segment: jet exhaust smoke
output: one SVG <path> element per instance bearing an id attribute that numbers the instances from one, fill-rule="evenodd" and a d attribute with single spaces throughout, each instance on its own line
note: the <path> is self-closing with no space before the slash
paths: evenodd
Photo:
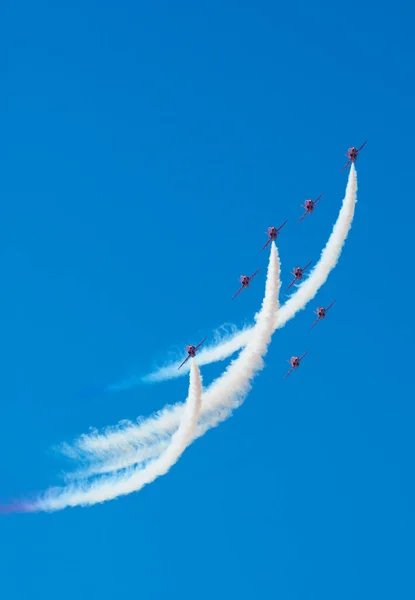
<path id="1" fill-rule="evenodd" d="M 353 220 L 356 200 L 357 178 L 355 167 L 352 163 L 348 180 L 345 197 L 337 220 L 319 261 L 308 277 L 280 310 L 278 303 L 280 284 L 280 264 L 276 246 L 272 241 L 264 298 L 260 312 L 255 317 L 255 326 L 238 333 L 219 345 L 204 350 L 197 356 L 201 364 L 222 360 L 239 349 L 243 348 L 238 358 L 232 361 L 223 374 L 204 392 L 202 405 L 202 383 L 199 369 L 194 360 L 190 363 L 190 381 L 187 402 L 166 407 L 157 413 L 137 423 L 124 422 L 101 433 L 97 432 L 79 437 L 72 446 L 64 445 L 61 450 L 67 455 L 85 462 L 88 466 L 86 470 L 73 475 L 73 482 L 59 488 L 51 488 L 32 502 L 16 502 L 0 507 L 0 513 L 47 511 L 59 510 L 69 506 L 85 506 L 95 504 L 137 491 L 160 476 L 166 474 L 179 459 L 189 444 L 211 428 L 228 418 L 243 401 L 251 388 L 253 378 L 264 366 L 263 360 L 275 329 L 281 327 L 309 302 L 317 293 L 338 261 Z M 147 380 L 156 381 L 182 375 L 174 364 L 147 376 Z"/>
<path id="2" fill-rule="evenodd" d="M 216 426 L 231 415 L 232 411 L 242 403 L 251 388 L 251 382 L 257 372 L 264 367 L 263 357 L 266 353 L 275 327 L 275 312 L 278 307 L 278 300 L 280 285 L 280 264 L 277 249 L 274 242 L 272 242 L 264 297 L 261 310 L 255 317 L 256 322 L 249 340 L 237 359 L 233 360 L 224 373 L 204 392 L 203 407 L 193 439 L 200 437 L 210 428 Z M 158 455 L 168 447 L 170 437 L 175 430 L 183 412 L 183 404 L 177 404 L 171 407 L 167 407 L 141 423 L 143 424 L 107 431 L 111 444 L 106 444 L 105 434 L 94 437 L 88 436 L 81 438 L 84 452 L 98 460 L 97 464 L 92 464 L 85 471 L 75 472 L 72 477 L 81 479 L 97 473 L 116 471 L 138 463 L 145 463 L 151 458 Z"/>
<path id="3" fill-rule="evenodd" d="M 24 513 L 35 512 L 33 505 L 29 502 L 25 502 L 15 501 L 4 505 L 0 504 L 0 515 L 7 515 L 15 513 Z"/>
<path id="4" fill-rule="evenodd" d="M 345 195 L 340 212 L 329 239 L 322 252 L 320 260 L 297 290 L 281 308 L 276 319 L 276 328 L 283 327 L 288 321 L 294 317 L 299 310 L 304 309 L 306 305 L 317 293 L 338 261 L 344 244 L 352 224 L 357 196 L 357 176 L 354 163 L 352 163 L 348 179 Z M 205 365 L 226 359 L 247 344 L 252 332 L 252 328 L 246 328 L 221 342 L 217 345 L 205 348 L 198 354 L 198 365 Z M 148 383 L 158 382 L 183 376 L 187 370 L 176 371 L 179 363 L 175 362 L 143 377 L 131 379 L 131 386 L 141 382 Z"/>
<path id="5" fill-rule="evenodd" d="M 193 359 L 191 360 L 189 391 L 187 402 L 183 409 L 179 426 L 172 436 L 168 445 L 160 455 L 143 468 L 131 468 L 122 473 L 98 478 L 91 482 L 87 481 L 72 484 L 62 488 L 51 488 L 31 505 L 30 511 L 55 511 L 68 507 L 92 505 L 116 498 L 139 490 L 159 477 L 167 473 L 170 469 L 179 459 L 192 439 L 197 426 L 202 404 L 202 381 L 199 368 Z"/>
<path id="6" fill-rule="evenodd" d="M 145 461 L 159 455 L 168 444 L 169 438 L 178 426 L 183 408 L 182 404 L 178 403 L 172 407 L 168 407 L 149 417 L 136 423 L 124 422 L 113 428 L 109 428 L 102 433 L 97 432 L 79 437 L 72 446 L 66 445 L 61 449 L 67 456 L 86 462 L 89 466 L 86 471 L 75 473 L 71 476 L 80 477 L 84 474 L 107 472 Z M 317 293 L 338 261 L 344 244 L 352 224 L 356 204 L 357 176 L 353 163 L 350 170 L 344 199 L 336 222 L 319 261 L 305 281 L 299 286 L 297 290 L 279 310 L 275 311 L 276 301 L 273 311 L 273 329 L 281 327 L 309 302 Z M 204 394 L 204 408 L 197 431 L 197 437 L 213 426 L 226 419 L 238 404 L 237 400 L 230 406 L 221 406 L 222 391 L 222 380 L 238 361 L 246 355 L 243 351 L 239 357 L 231 363 L 224 375 L 215 381 Z M 257 324 L 232 338 L 232 352 L 243 346 L 248 349 L 255 336 L 255 332 L 261 312 L 255 318 Z M 209 362 L 216 360 L 215 355 L 223 357 L 224 347 L 220 345 L 216 350 L 206 350 L 211 352 Z M 203 351 L 197 359 L 201 362 Z M 169 368 L 175 370 L 175 364 Z"/>

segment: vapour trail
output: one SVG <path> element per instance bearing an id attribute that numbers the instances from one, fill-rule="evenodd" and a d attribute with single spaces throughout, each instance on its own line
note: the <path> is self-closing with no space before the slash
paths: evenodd
<path id="1" fill-rule="evenodd" d="M 169 437 L 178 426 L 183 408 L 181 402 L 173 406 L 168 406 L 146 419 L 133 423 L 125 421 L 114 427 L 106 429 L 101 433 L 94 431 L 75 440 L 74 444 L 63 446 L 62 451 L 68 456 L 90 465 L 89 469 L 111 470 L 119 465 L 129 466 L 132 460 L 136 463 L 147 460 L 154 456 L 158 456 L 168 442 Z M 357 186 L 357 176 L 353 163 L 350 171 L 344 200 L 336 222 L 319 261 L 308 277 L 278 312 L 273 314 L 275 328 L 281 327 L 311 300 L 326 281 L 331 270 L 336 266 L 352 223 L 355 209 Z M 205 391 L 203 416 L 211 411 L 219 410 L 218 422 L 227 417 L 226 408 L 222 419 L 221 410 L 217 409 L 217 394 L 221 385 L 221 377 Z M 248 340 L 244 341 L 247 331 L 234 337 L 235 347 L 243 341 L 247 349 L 252 339 L 256 325 L 249 332 Z M 203 421 L 198 430 L 204 432 L 213 424 L 203 428 Z M 218 352 L 222 352 L 223 348 L 219 347 Z M 96 460 L 97 466 L 93 465 Z"/>
<path id="2" fill-rule="evenodd" d="M 256 323 L 250 340 L 238 357 L 227 368 L 223 375 L 216 380 L 204 394 L 203 406 L 197 429 L 193 437 L 194 440 L 230 416 L 233 410 L 241 404 L 251 388 L 251 382 L 255 374 L 264 367 L 263 357 L 266 353 L 274 330 L 275 312 L 278 307 L 278 298 L 280 286 L 280 263 L 276 246 L 272 242 L 264 297 L 261 309 L 256 316 Z M 183 405 L 179 404 L 171 407 L 167 407 L 143 423 L 144 429 L 137 440 L 132 440 L 129 436 L 130 431 L 123 429 L 117 432 L 117 444 L 106 451 L 97 454 L 104 460 L 103 464 L 90 465 L 86 470 L 73 474 L 76 479 L 102 472 L 109 472 L 127 467 L 138 462 L 145 462 L 152 456 L 158 455 L 167 446 L 169 437 L 177 426 L 177 419 L 183 409 Z M 126 431 L 127 439 L 122 438 Z M 115 434 L 110 430 L 111 437 Z"/>
<path id="3" fill-rule="evenodd" d="M 84 506 L 91 505 L 109 500 L 138 491 L 143 487 L 168 472 L 173 465 L 177 462 L 194 436 L 202 404 L 202 381 L 199 369 L 196 363 L 192 359 L 190 371 L 189 393 L 186 405 L 183 409 L 179 426 L 165 449 L 158 458 L 147 464 L 145 468 L 128 469 L 121 474 L 116 474 L 95 479 L 91 482 L 75 483 L 62 488 L 52 488 L 30 506 L 32 511 L 57 511 L 69 506 Z"/>

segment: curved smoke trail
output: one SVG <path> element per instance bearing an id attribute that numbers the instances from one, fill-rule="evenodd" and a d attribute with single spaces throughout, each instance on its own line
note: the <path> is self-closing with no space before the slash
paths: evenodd
<path id="1" fill-rule="evenodd" d="M 166 446 L 170 437 L 178 426 L 183 408 L 183 404 L 179 403 L 173 406 L 168 406 L 151 416 L 136 423 L 124 422 L 113 428 L 109 428 L 102 433 L 95 432 L 79 437 L 72 446 L 65 446 L 62 450 L 68 456 L 85 462 L 90 465 L 86 472 L 106 472 L 124 467 L 134 463 L 144 462 L 159 454 Z M 357 177 L 353 163 L 348 180 L 345 197 L 337 220 L 319 261 L 308 278 L 278 312 L 273 314 L 275 328 L 281 327 L 312 299 L 327 279 L 330 272 L 337 263 L 352 223 L 356 203 Z M 221 388 L 221 377 L 204 393 L 204 415 L 217 409 L 217 395 Z M 237 344 L 242 343 L 243 337 L 248 332 L 244 332 L 234 338 L 236 348 Z M 203 425 L 203 420 L 198 429 L 201 436 L 211 425 Z M 256 325 L 249 332 L 245 348 L 250 344 Z M 219 422 L 228 416 L 231 411 L 224 409 L 225 413 L 218 415 Z M 229 370 L 240 357 L 230 365 Z M 219 347 L 218 352 L 222 352 L 223 348 Z"/>
<path id="2" fill-rule="evenodd" d="M 98 478 L 91 482 L 76 483 L 62 488 L 52 488 L 31 504 L 20 505 L 13 511 L 13 504 L 8 512 L 35 511 L 57 511 L 69 506 L 87 506 L 113 499 L 139 490 L 159 477 L 167 473 L 170 469 L 179 459 L 193 438 L 197 426 L 202 404 L 202 381 L 199 369 L 195 361 L 191 361 L 189 391 L 187 402 L 182 412 L 179 427 L 171 438 L 170 442 L 161 454 L 144 468 L 129 469 L 122 473 Z"/>
<path id="3" fill-rule="evenodd" d="M 216 426 L 231 415 L 232 411 L 242 403 L 251 388 L 251 381 L 264 364 L 263 359 L 274 332 L 275 312 L 278 308 L 278 300 L 280 285 L 280 262 L 276 246 L 272 242 L 264 297 L 261 309 L 256 316 L 256 324 L 250 339 L 238 358 L 231 362 L 224 374 L 215 381 L 204 394 L 203 407 L 197 428 L 192 439 L 200 437 L 210 428 Z M 117 443 L 109 448 L 94 453 L 105 463 L 100 465 L 91 465 L 87 470 L 73 473 L 71 478 L 80 478 L 94 474 L 115 471 L 140 462 L 144 463 L 150 458 L 164 451 L 170 437 L 177 426 L 177 422 L 183 410 L 183 405 L 179 404 L 165 409 L 143 423 L 138 438 L 132 440 L 129 434 L 126 440 L 123 435 L 127 430 L 117 431 Z M 110 433 L 113 442 L 115 432 Z"/>
<path id="4" fill-rule="evenodd" d="M 357 183 L 357 176 L 354 163 L 352 163 L 347 184 L 344 200 L 336 222 L 329 239 L 321 255 L 320 261 L 311 272 L 309 277 L 305 281 L 282 307 L 277 316 L 276 328 L 283 327 L 287 321 L 293 318 L 299 310 L 305 308 L 307 302 L 315 296 L 320 288 L 326 281 L 331 270 L 336 266 L 352 223 L 356 201 Z M 198 355 L 198 362 L 201 366 L 223 360 L 230 356 L 247 344 L 254 328 L 247 328 L 223 340 L 219 344 L 204 348 Z M 141 378 L 136 378 L 129 383 L 136 385 L 141 382 L 152 383 L 180 377 L 186 373 L 186 369 L 178 371 L 179 362 L 175 362 L 153 372 Z"/>

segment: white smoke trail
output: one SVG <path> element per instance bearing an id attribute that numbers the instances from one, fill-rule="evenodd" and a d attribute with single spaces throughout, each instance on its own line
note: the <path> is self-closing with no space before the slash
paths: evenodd
<path id="1" fill-rule="evenodd" d="M 90 466 L 88 470 L 109 471 L 143 461 L 158 455 L 166 447 L 169 438 L 177 427 L 181 417 L 183 405 L 179 403 L 173 406 L 167 406 L 161 411 L 136 423 L 122 422 L 115 427 L 106 429 L 103 433 L 95 432 L 82 436 L 76 440 L 73 446 L 66 446 L 63 450 L 66 455 L 85 462 Z M 356 203 L 357 177 L 353 163 L 349 176 L 344 200 L 336 222 L 326 246 L 322 252 L 320 260 L 306 280 L 299 287 L 297 291 L 274 316 L 274 328 L 280 328 L 310 301 L 317 293 L 337 263 L 352 223 Z M 221 387 L 221 377 L 205 392 L 203 416 L 211 410 L 217 410 L 217 394 Z M 247 332 L 235 336 L 235 348 L 241 341 Z M 219 414 L 219 423 L 230 413 L 225 407 L 222 419 Z M 249 344 L 255 327 L 249 331 L 249 340 L 242 343 Z M 210 425 L 203 428 L 203 421 L 200 426 L 204 432 Z"/>
<path id="2" fill-rule="evenodd" d="M 357 176 L 354 164 L 352 162 L 347 185 L 344 200 L 336 222 L 329 239 L 319 261 L 303 284 L 297 288 L 297 292 L 282 306 L 277 316 L 276 328 L 283 327 L 287 321 L 293 318 L 299 310 L 303 309 L 306 305 L 317 293 L 321 286 L 325 283 L 331 270 L 336 266 L 352 223 L 356 201 L 357 183 Z M 198 354 L 198 365 L 204 365 L 223 360 L 230 356 L 248 343 L 252 332 L 252 328 L 247 328 L 242 331 L 235 333 L 232 337 L 228 337 L 217 345 L 207 347 Z M 141 378 L 141 381 L 151 383 L 180 377 L 186 374 L 176 369 L 180 363 L 175 362 Z"/>
<path id="3" fill-rule="evenodd" d="M 357 198 L 357 174 L 353 162 L 350 171 L 344 199 L 337 220 L 327 243 L 321 254 L 320 260 L 311 272 L 309 277 L 299 286 L 297 292 L 291 296 L 276 315 L 275 328 L 281 328 L 301 310 L 304 309 L 308 302 L 314 298 L 323 284 L 327 281 L 330 272 L 334 269 L 338 262 L 344 245 L 351 227 L 354 215 Z"/>
<path id="4" fill-rule="evenodd" d="M 209 333 L 209 339 L 198 352 L 198 364 L 201 366 L 225 359 L 246 345 L 252 332 L 252 326 L 247 324 L 239 331 L 235 324 L 225 323 L 215 330 Z M 189 363 L 185 364 L 178 372 L 178 368 L 182 360 L 181 356 L 179 361 L 170 362 L 167 366 L 158 368 L 155 372 L 148 375 L 142 376 L 135 375 L 128 377 L 106 387 L 106 391 L 113 392 L 128 390 L 144 383 L 151 383 L 177 377 L 181 377 L 187 373 L 189 369 Z M 211 356 L 215 356 L 213 361 Z"/>
<path id="5" fill-rule="evenodd" d="M 253 332 L 253 327 L 247 327 L 243 330 L 238 332 L 235 326 L 235 332 L 231 335 L 221 339 L 216 344 L 208 345 L 198 353 L 198 364 L 205 365 L 224 360 L 245 346 L 249 341 Z M 159 369 L 156 371 L 140 378 L 131 379 L 130 381 L 135 385 L 142 383 L 153 383 L 183 376 L 186 372 L 186 365 L 183 367 L 184 371 L 177 369 L 181 362 L 177 361 Z"/>
<path id="6" fill-rule="evenodd" d="M 53 511 L 62 509 L 69 506 L 90 505 L 102 502 L 137 491 L 157 478 L 167 473 L 170 469 L 179 459 L 192 439 L 196 429 L 202 405 L 202 382 L 200 372 L 196 362 L 191 360 L 189 391 L 187 403 L 182 412 L 180 424 L 168 445 L 158 458 L 149 463 L 145 468 L 138 468 L 130 469 L 121 474 L 103 477 L 90 482 L 69 485 L 63 488 L 52 488 L 31 506 L 31 511 Z"/>
<path id="7" fill-rule="evenodd" d="M 251 388 L 251 381 L 257 372 L 263 368 L 263 357 L 266 353 L 274 328 L 275 312 L 278 307 L 278 298 L 280 286 L 280 264 L 276 246 L 272 242 L 264 297 L 261 310 L 256 317 L 256 323 L 250 340 L 237 359 L 230 364 L 223 375 L 216 380 L 204 394 L 203 407 L 194 439 L 201 436 L 209 429 L 229 417 L 233 410 L 241 404 Z M 143 462 L 163 451 L 168 444 L 169 437 L 177 426 L 177 420 L 184 409 L 182 404 L 168 407 L 145 422 L 137 440 L 123 439 L 123 430 L 117 432 L 117 444 L 108 449 L 94 453 L 106 462 L 102 465 L 91 465 L 86 471 L 74 473 L 74 478 L 80 478 L 93 474 L 121 469 L 138 462 Z"/>

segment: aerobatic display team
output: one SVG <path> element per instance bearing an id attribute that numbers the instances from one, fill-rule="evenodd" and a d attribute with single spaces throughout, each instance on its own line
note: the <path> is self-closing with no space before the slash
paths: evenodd
<path id="1" fill-rule="evenodd" d="M 264 358 L 275 330 L 282 327 L 314 298 L 337 263 L 352 224 L 357 196 L 357 176 L 354 162 L 365 143 L 358 148 L 351 147 L 346 154 L 348 161 L 343 170 L 351 165 L 344 198 L 336 222 L 318 261 L 295 267 L 292 272 L 293 278 L 284 293 L 299 284 L 285 303 L 280 305 L 280 263 L 276 240 L 285 233 L 286 219 L 279 227 L 271 226 L 266 233 L 268 239 L 261 251 L 270 248 L 264 294 L 261 307 L 254 319 L 254 325 L 239 331 L 211 346 L 203 339 L 196 345 L 187 345 L 185 358 L 161 368 L 141 378 L 142 382 L 153 383 L 182 376 L 189 372 L 189 385 L 187 399 L 184 403 L 168 404 L 154 415 L 131 422 L 122 421 L 117 425 L 99 432 L 95 430 L 61 446 L 61 452 L 79 463 L 79 469 L 65 475 L 65 486 L 48 488 L 45 492 L 0 506 L 0 513 L 29 513 L 43 511 L 49 512 L 77 506 L 87 506 L 113 499 L 139 490 L 170 470 L 190 444 L 210 429 L 227 419 L 245 399 L 252 386 L 253 379 L 264 366 Z M 222 374 L 207 387 L 203 389 L 200 366 L 223 360 L 240 350 L 239 354 L 226 368 Z M 259 278 L 254 280 L 260 269 L 249 275 L 241 275 L 239 288 L 232 299 L 251 286 L 259 284 Z M 314 322 L 310 321 L 310 330 L 325 318 L 336 300 L 332 300 L 329 305 L 316 307 Z M 304 210 L 299 222 L 312 215 L 323 194 L 314 199 L 307 199 L 302 206 Z M 289 370 L 284 374 L 284 379 L 300 367 L 309 350 L 289 359 Z"/>

